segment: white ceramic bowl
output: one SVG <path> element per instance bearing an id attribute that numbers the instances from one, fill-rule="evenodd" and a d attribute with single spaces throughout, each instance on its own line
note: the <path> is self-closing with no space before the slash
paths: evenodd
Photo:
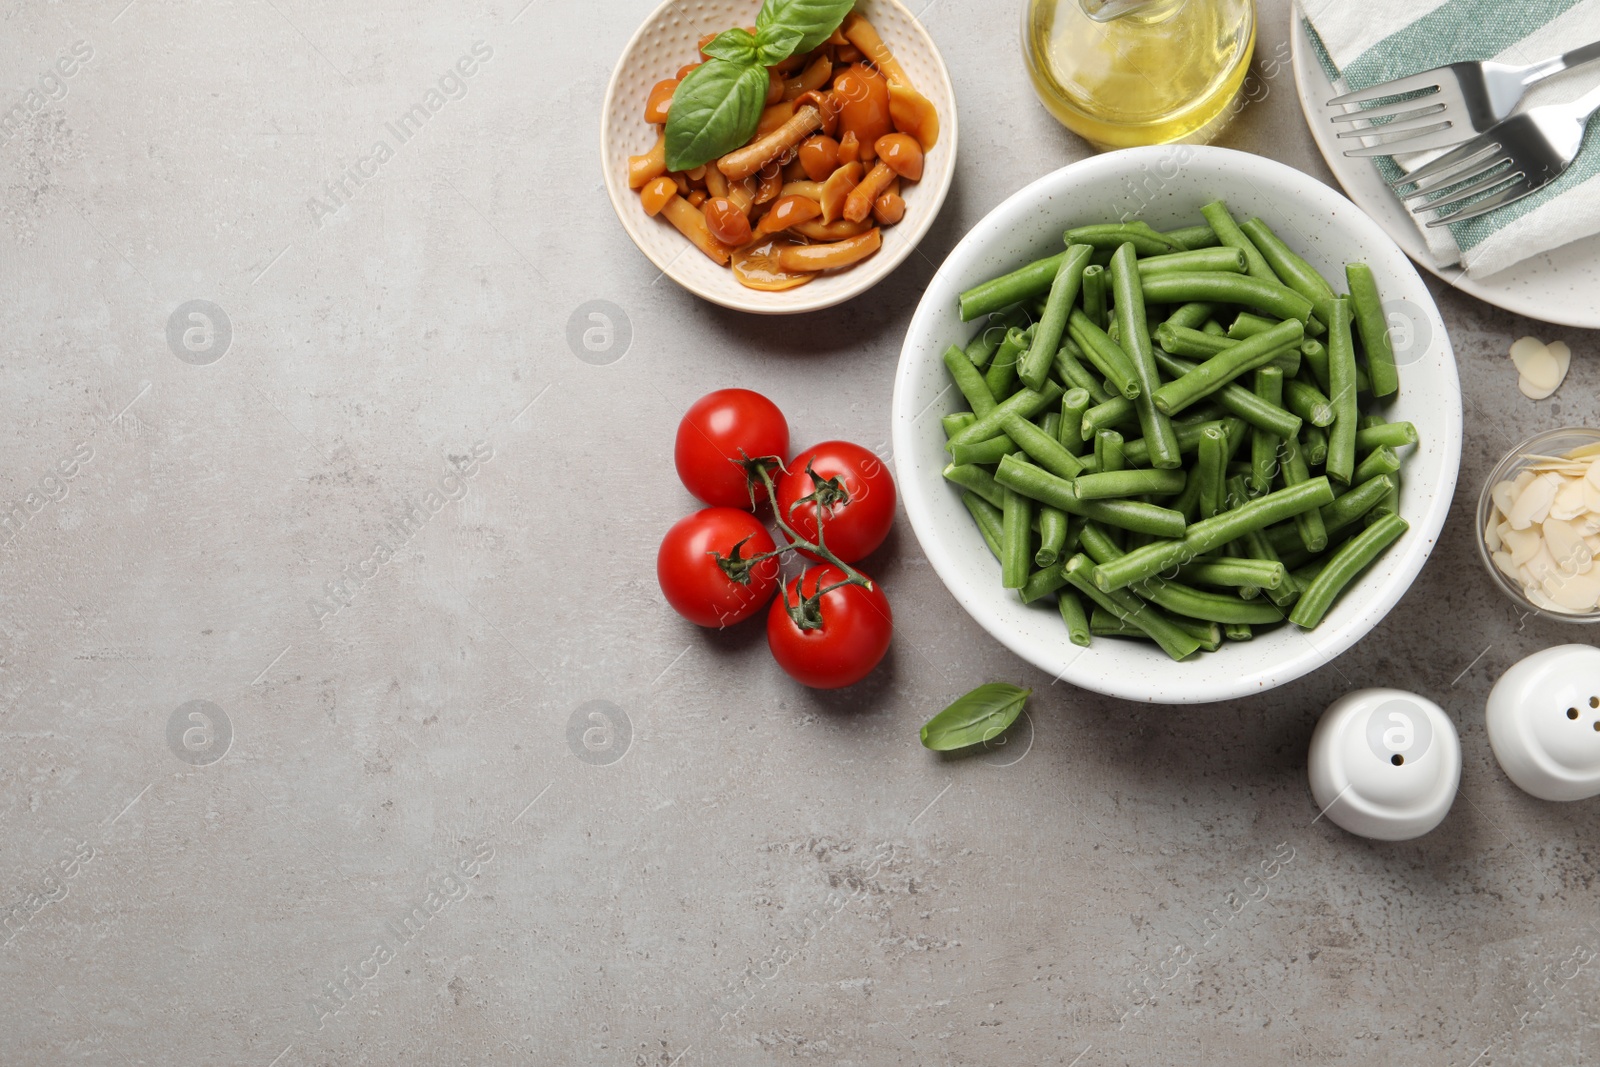
<path id="1" fill-rule="evenodd" d="M 601 157 L 607 192 L 621 222 L 638 247 L 669 278 L 700 297 L 732 309 L 765 314 L 788 314 L 828 308 L 861 294 L 892 272 L 913 250 L 931 226 L 944 201 L 953 176 L 957 139 L 957 118 L 953 88 L 940 55 L 923 26 L 899 0 L 859 0 L 855 10 L 871 21 L 916 87 L 936 107 L 942 127 L 938 143 L 927 153 L 922 180 L 902 186 L 907 211 L 899 223 L 882 229 L 882 248 L 868 260 L 783 292 L 761 292 L 739 285 L 729 268 L 719 266 L 697 251 L 664 219 L 647 217 L 626 178 L 627 157 L 647 152 L 655 142 L 656 128 L 642 120 L 643 107 L 651 87 L 697 57 L 697 42 L 705 33 L 754 24 L 760 0 L 666 0 L 645 20 L 623 51 L 608 86 L 601 121 Z"/>
<path id="2" fill-rule="evenodd" d="M 1133 700 L 1170 704 L 1227 700 L 1265 691 L 1324 665 L 1367 633 L 1403 595 L 1429 555 L 1445 519 L 1457 477 L 1462 429 L 1460 391 L 1450 340 L 1428 291 L 1407 258 L 1371 219 L 1337 193 L 1302 172 L 1257 156 L 1213 147 L 1159 146 L 1097 155 L 1047 175 L 1008 198 L 972 229 L 947 258 L 925 291 L 905 339 L 893 397 L 893 444 L 901 495 L 921 546 L 955 599 L 994 637 L 1038 668 L 1084 688 Z M 1088 649 L 1072 645 L 1052 602 L 1026 606 L 1000 585 L 999 568 L 942 470 L 947 461 L 940 417 L 963 407 L 939 357 L 951 343 L 965 343 L 979 325 L 961 323 L 956 307 L 959 291 L 1061 249 L 1061 232 L 1072 226 L 1137 217 L 1162 230 L 1198 223 L 1200 206 L 1221 197 L 1240 220 L 1258 215 L 1329 279 L 1342 279 L 1344 263 L 1361 259 L 1372 267 L 1389 315 L 1401 376 L 1401 394 L 1386 409 L 1387 418 L 1413 421 L 1422 440 L 1402 467 L 1401 512 L 1412 528 L 1343 595 L 1317 629 L 1302 632 L 1291 624 L 1179 664 L 1144 642 L 1099 638 Z"/>

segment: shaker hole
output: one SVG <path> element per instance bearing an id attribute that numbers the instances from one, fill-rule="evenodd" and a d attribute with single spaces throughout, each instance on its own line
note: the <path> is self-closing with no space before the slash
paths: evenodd
<path id="1" fill-rule="evenodd" d="M 1391 763 L 1396 766 L 1401 766 L 1404 762 L 1404 756 L 1396 752 L 1391 758 Z M 1600 723 L 1597 723 L 1595 728 L 1600 729 Z"/>

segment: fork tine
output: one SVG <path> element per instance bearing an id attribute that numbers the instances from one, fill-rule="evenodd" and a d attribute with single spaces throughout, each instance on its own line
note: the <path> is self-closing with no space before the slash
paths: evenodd
<path id="1" fill-rule="evenodd" d="M 1442 199 L 1428 201 L 1412 208 L 1412 214 L 1422 214 L 1428 211 L 1440 211 L 1447 207 L 1494 189 L 1510 180 L 1525 178 L 1524 171 L 1513 168 L 1508 168 L 1494 172 L 1484 177 Z"/>
<path id="2" fill-rule="evenodd" d="M 1509 157 L 1502 155 L 1491 155 L 1463 166 L 1451 173 L 1434 181 L 1408 194 L 1397 194 L 1403 202 L 1410 202 L 1422 197 L 1442 192 L 1459 184 L 1484 177 L 1497 168 L 1512 162 Z"/>
<path id="3" fill-rule="evenodd" d="M 1438 88 L 1443 76 L 1439 67 L 1416 74 L 1392 80 L 1360 90 L 1347 93 L 1329 100 L 1328 105 L 1356 104 L 1390 96 L 1432 88 Z"/>
<path id="4" fill-rule="evenodd" d="M 1448 148 L 1458 144 L 1472 132 L 1468 126 L 1445 121 L 1436 123 L 1432 129 L 1377 144 L 1353 148 L 1345 151 L 1344 155 L 1351 157 L 1393 156 Z"/>
<path id="5" fill-rule="evenodd" d="M 1486 198 L 1452 215 L 1426 222 L 1426 226 L 1430 228 L 1461 222 L 1498 209 L 1529 195 L 1541 188 L 1544 183 L 1534 184 L 1525 179 L 1521 182 Z"/>
<path id="6" fill-rule="evenodd" d="M 1398 190 L 1402 186 L 1414 184 L 1451 171 L 1485 152 L 1498 151 L 1500 147 L 1498 140 L 1492 139 L 1487 135 L 1479 135 L 1429 163 L 1412 171 L 1396 181 L 1390 182 L 1391 187 Z"/>
<path id="7" fill-rule="evenodd" d="M 1431 95 L 1366 109 L 1346 112 L 1330 116 L 1331 120 L 1336 123 L 1348 122 L 1360 119 L 1372 120 L 1421 111 L 1426 114 L 1435 114 L 1445 110 L 1446 106 L 1441 98 L 1441 94 L 1436 93 Z"/>

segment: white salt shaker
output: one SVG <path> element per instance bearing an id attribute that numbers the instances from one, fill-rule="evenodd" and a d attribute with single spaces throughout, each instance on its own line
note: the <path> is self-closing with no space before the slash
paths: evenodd
<path id="1" fill-rule="evenodd" d="M 1600 794 L 1600 648 L 1583 644 L 1567 644 L 1547 649 L 1527 657 L 1509 669 L 1490 691 L 1486 712 L 1487 735 L 1493 752 L 1508 776 L 1518 787 L 1538 798 L 1555 801 L 1578 800 Z"/>
<path id="2" fill-rule="evenodd" d="M 1313 732 L 1309 756 L 1309 779 L 1315 802 L 1328 819 L 1353 834 L 1383 840 L 1404 840 L 1421 836 L 1439 825 L 1451 806 L 1459 786 L 1461 763 L 1459 739 L 1452 721 L 1438 705 L 1418 695 L 1396 689 L 1376 688 L 1350 692 L 1329 707 Z"/>

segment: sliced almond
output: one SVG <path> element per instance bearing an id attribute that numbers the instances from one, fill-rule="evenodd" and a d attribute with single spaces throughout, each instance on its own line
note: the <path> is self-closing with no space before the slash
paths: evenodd
<path id="1" fill-rule="evenodd" d="M 1519 493 L 1527 487 L 1538 476 L 1534 471 L 1524 470 L 1518 473 L 1512 481 L 1515 493 Z"/>
<path id="2" fill-rule="evenodd" d="M 1520 583 L 1521 579 L 1518 573 L 1518 567 L 1509 552 L 1499 551 L 1492 553 L 1491 557 L 1495 565 L 1507 578 Z"/>
<path id="3" fill-rule="evenodd" d="M 1491 553 L 1500 552 L 1503 543 L 1498 531 L 1500 524 L 1492 515 L 1484 532 L 1485 542 Z"/>
<path id="4" fill-rule="evenodd" d="M 1543 547 L 1543 540 L 1537 530 L 1525 529 L 1527 530 L 1512 530 L 1502 534 L 1502 546 L 1511 556 L 1515 566 L 1520 567 L 1532 560 Z"/>
<path id="5" fill-rule="evenodd" d="M 1520 489 L 1514 482 L 1508 480 L 1497 483 L 1491 490 L 1491 497 L 1497 510 L 1503 515 L 1509 513 Z"/>
<path id="6" fill-rule="evenodd" d="M 1600 602 L 1600 573 L 1590 572 L 1567 577 L 1557 582 L 1547 582 L 1544 588 L 1551 600 L 1565 610 L 1577 613 L 1592 612 Z"/>
<path id="7" fill-rule="evenodd" d="M 1513 529 L 1524 530 L 1534 523 L 1543 522 L 1547 516 L 1551 505 L 1560 486 L 1561 479 L 1553 475 L 1543 474 L 1535 477 L 1519 494 L 1507 514 Z"/>
<path id="8" fill-rule="evenodd" d="M 1556 360 L 1560 376 L 1558 380 L 1558 386 L 1564 379 L 1570 367 L 1571 355 L 1570 347 L 1564 341 L 1553 341 L 1546 348 Z"/>
<path id="9" fill-rule="evenodd" d="M 1561 571 L 1554 557 L 1547 546 L 1541 540 L 1538 552 L 1534 557 L 1519 568 L 1525 585 L 1545 586 L 1550 579 L 1561 577 Z"/>
<path id="10" fill-rule="evenodd" d="M 1578 478 L 1562 477 L 1562 483 L 1551 505 L 1549 515 L 1555 519 L 1566 520 L 1578 518 L 1588 511 L 1585 493 L 1586 481 Z"/>
<path id="11" fill-rule="evenodd" d="M 1553 518 L 1544 523 L 1542 527 L 1545 544 L 1563 574 L 1586 574 L 1593 565 L 1594 555 L 1585 541 L 1580 527 L 1574 523 Z"/>
<path id="12" fill-rule="evenodd" d="M 1531 400 L 1539 401 L 1547 398 L 1555 392 L 1556 386 L 1543 387 L 1526 376 L 1521 376 L 1518 383 L 1520 391 Z"/>
<path id="13" fill-rule="evenodd" d="M 1539 388 L 1552 390 L 1559 385 L 1561 377 L 1560 368 L 1556 358 L 1544 344 L 1531 337 L 1523 337 L 1513 344 L 1510 351 L 1511 358 L 1521 376 Z"/>
<path id="14" fill-rule="evenodd" d="M 1526 596 L 1538 608 L 1552 612 L 1565 613 L 1566 610 L 1546 596 L 1539 588 L 1533 587 L 1524 590 Z"/>

